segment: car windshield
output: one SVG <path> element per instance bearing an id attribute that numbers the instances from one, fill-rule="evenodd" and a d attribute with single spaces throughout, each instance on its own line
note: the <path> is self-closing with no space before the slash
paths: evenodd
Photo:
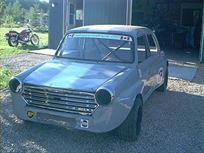
<path id="1" fill-rule="evenodd" d="M 110 34 L 92 33 L 69 33 L 65 38 L 61 45 L 57 54 L 57 57 L 61 57 L 65 58 L 83 60 L 88 60 L 101 62 L 102 61 L 113 62 L 132 63 L 134 60 L 134 55 L 133 40 L 130 36 Z"/>

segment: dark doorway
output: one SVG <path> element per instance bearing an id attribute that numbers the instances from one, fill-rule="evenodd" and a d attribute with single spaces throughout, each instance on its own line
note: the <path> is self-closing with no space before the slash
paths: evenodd
<path id="1" fill-rule="evenodd" d="M 83 26 L 83 0 L 66 0 L 66 7 L 65 22 L 64 21 L 65 25 L 65 32 L 70 29 L 77 27 Z"/>
<path id="2" fill-rule="evenodd" d="M 198 60 L 199 55 L 202 29 L 202 20 L 203 0 L 162 0 L 164 1 L 157 0 L 151 1 L 153 0 L 133 0 L 132 13 L 132 24 L 137 25 L 146 26 L 154 30 L 159 40 L 161 48 L 164 50 L 168 50 L 175 53 L 179 52 L 179 54 L 183 54 L 184 57 L 187 53 L 189 56 L 196 56 Z"/>

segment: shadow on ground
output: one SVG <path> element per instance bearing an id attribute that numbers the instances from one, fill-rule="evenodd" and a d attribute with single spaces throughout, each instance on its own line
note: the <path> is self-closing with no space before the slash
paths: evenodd
<path id="1" fill-rule="evenodd" d="M 144 107 L 144 114 L 141 134 L 137 142 L 125 142 L 114 136 L 107 134 L 95 134 L 62 128 L 49 125 L 45 125 L 34 123 L 26 123 L 18 119 L 13 113 L 11 99 L 8 91 L 6 96 L 0 104 L 1 108 L 0 117 L 2 129 L 2 140 L 3 152 L 70 152 L 81 152 L 90 153 L 111 152 L 122 153 L 126 152 L 130 153 L 132 152 L 149 153 L 162 152 L 169 153 L 167 152 L 182 153 L 193 152 L 200 153 L 204 152 L 204 122 L 203 124 L 204 116 L 204 110 L 203 112 L 204 104 L 203 99 L 204 97 L 192 95 L 184 93 L 172 91 L 168 91 L 164 93 L 155 92 L 145 104 Z"/>
<path id="2" fill-rule="evenodd" d="M 39 48 L 38 46 L 34 46 L 30 44 L 22 44 L 18 46 L 18 49 L 23 50 L 31 50 L 29 51 L 33 50 L 37 50 L 47 48 L 45 47 L 41 47 Z"/>
<path id="3" fill-rule="evenodd" d="M 181 62 L 186 63 L 184 62 L 193 63 L 198 63 L 199 61 L 199 50 L 191 49 L 179 49 L 181 50 L 177 49 L 164 49 L 164 53 L 165 52 L 167 58 L 174 61 Z"/>

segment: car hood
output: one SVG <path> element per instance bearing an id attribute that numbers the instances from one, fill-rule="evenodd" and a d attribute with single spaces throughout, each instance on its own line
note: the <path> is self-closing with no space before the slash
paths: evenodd
<path id="1" fill-rule="evenodd" d="M 25 78 L 23 82 L 27 84 L 44 86 L 51 87 L 68 89 L 77 90 L 90 91 L 94 91 L 101 85 L 119 73 L 125 70 L 125 66 L 120 66 L 111 64 L 107 65 L 108 64 L 93 63 L 89 64 L 85 63 L 72 62 L 64 60 L 53 60 L 44 64 L 40 67 L 35 70 L 29 75 Z"/>

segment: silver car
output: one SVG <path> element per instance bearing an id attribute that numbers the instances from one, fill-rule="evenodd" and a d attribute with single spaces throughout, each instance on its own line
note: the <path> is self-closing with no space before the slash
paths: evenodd
<path id="1" fill-rule="evenodd" d="M 96 25 L 77 28 L 71 30 L 66 34 L 61 42 L 53 59 L 47 62 L 35 66 L 11 79 L 9 85 L 12 95 L 15 114 L 22 120 L 50 124 L 98 133 L 102 133 L 111 131 L 115 131 L 122 138 L 129 141 L 136 140 L 140 132 L 144 103 L 154 90 L 165 91 L 168 80 L 168 63 L 163 51 L 161 51 L 155 34 L 149 29 L 144 27 L 134 26 L 104 25 Z"/>

